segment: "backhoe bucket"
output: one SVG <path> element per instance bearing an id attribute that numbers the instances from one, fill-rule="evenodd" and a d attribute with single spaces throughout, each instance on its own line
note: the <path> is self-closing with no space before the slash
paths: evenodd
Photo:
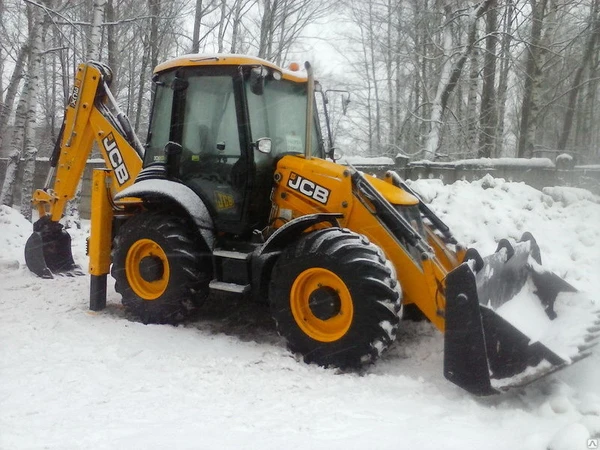
<path id="1" fill-rule="evenodd" d="M 27 241 L 25 247 L 25 260 L 28 268 L 37 275 L 43 278 L 53 278 L 53 274 L 60 273 L 68 275 L 81 274 L 81 269 L 74 262 L 71 250 L 71 238 L 60 223 L 51 221 L 48 216 L 44 216 L 33 224 L 34 231 Z"/>
<path id="2" fill-rule="evenodd" d="M 474 261 L 467 261 L 449 273 L 446 279 L 446 297 L 444 375 L 452 382 L 476 395 L 491 395 L 516 387 L 523 386 L 588 356 L 600 337 L 600 306 L 553 273 L 542 269 L 539 248 L 528 232 L 514 248 L 506 241 L 501 241 L 497 252 L 483 259 L 483 265 L 476 270 Z"/>

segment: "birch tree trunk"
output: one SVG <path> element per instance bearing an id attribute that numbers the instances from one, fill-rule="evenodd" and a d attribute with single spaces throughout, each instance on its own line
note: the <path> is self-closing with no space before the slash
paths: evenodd
<path id="1" fill-rule="evenodd" d="M 0 104 L 2 104 L 3 95 L 4 89 L 4 63 L 5 59 L 3 55 L 3 50 L 4 49 L 0 48 Z M 4 17 L 4 11 L 5 9 L 4 4 L 4 0 L 0 0 L 0 23 L 3 23 Z M 0 144 L 1 146 L 1 141 Z"/>
<path id="2" fill-rule="evenodd" d="M 107 0 L 94 0 L 91 26 L 88 37 L 88 43 L 86 57 L 88 61 L 93 60 L 97 61 L 101 59 L 102 26 L 104 18 L 104 13 Z M 81 219 L 79 210 L 79 206 L 81 201 L 82 181 L 80 179 L 73 199 L 68 202 L 65 208 L 65 228 L 72 228 L 81 229 Z"/>
<path id="3" fill-rule="evenodd" d="M 220 18 L 217 36 L 217 41 L 218 53 L 222 53 L 224 50 L 224 42 L 225 34 L 227 27 L 228 16 L 227 11 L 227 0 L 221 0 L 220 11 Z"/>
<path id="4" fill-rule="evenodd" d="M 435 98 L 433 102 L 430 120 L 430 130 L 426 142 L 424 153 L 424 159 L 433 161 L 435 159 L 441 136 L 443 112 L 445 108 L 443 101 L 444 96 L 448 89 L 452 72 L 452 61 L 450 57 L 452 52 L 453 44 L 452 32 L 449 26 L 445 26 L 442 33 L 441 46 L 444 55 L 447 55 L 445 61 L 442 65 L 440 72 L 440 76 Z M 446 21 L 450 21 L 452 13 L 450 7 L 446 4 L 445 11 Z"/>
<path id="5" fill-rule="evenodd" d="M 37 119 L 36 107 L 40 81 L 42 50 L 42 36 L 45 34 L 47 22 L 43 19 L 41 12 L 36 8 L 32 15 L 32 19 L 35 25 L 31 32 L 33 33 L 28 69 L 29 75 L 29 88 L 27 94 L 27 114 L 26 123 L 24 131 L 24 159 L 23 176 L 21 188 L 21 212 L 24 217 L 31 221 L 32 217 L 31 198 L 33 192 L 35 169 L 35 159 L 38 153 L 38 149 L 35 144 L 35 131 Z"/>
<path id="6" fill-rule="evenodd" d="M 496 152 L 499 157 L 506 156 L 504 150 L 504 140 L 505 118 L 508 86 L 508 82 L 510 67 L 510 46 L 512 38 L 512 28 L 514 13 L 514 3 L 510 0 L 506 4 L 506 10 L 504 16 L 503 35 L 501 43 L 500 72 L 499 77 L 497 94 L 498 114 L 498 122 L 496 134 Z"/>
<path id="7" fill-rule="evenodd" d="M 149 11 L 151 16 L 149 49 L 150 57 L 150 69 L 153 70 L 158 64 L 159 51 L 160 47 L 159 36 L 159 16 L 161 12 L 161 0 L 149 0 Z M 140 88 L 140 92 L 144 91 L 143 87 L 145 84 L 143 79 Z"/>
<path id="8" fill-rule="evenodd" d="M 94 0 L 93 9 L 91 29 L 89 36 L 88 47 L 86 56 L 87 60 L 100 60 L 101 53 L 100 50 L 100 46 L 102 39 L 102 26 L 104 15 L 104 11 L 107 0 Z"/>
<path id="9" fill-rule="evenodd" d="M 118 52 L 116 32 L 116 25 L 111 25 L 107 27 L 107 52 L 108 64 L 112 71 L 113 77 L 111 85 L 111 91 L 117 94 L 119 87 L 119 74 L 118 57 L 117 52 Z M 114 0 L 109 0 L 106 5 L 105 10 L 107 22 L 111 23 L 115 22 L 116 18 L 114 7 Z"/>
<path id="10" fill-rule="evenodd" d="M 2 147 L 7 131 L 8 122 L 13 110 L 20 83 L 23 78 L 26 59 L 30 49 L 29 42 L 27 42 L 21 46 L 15 64 L 11 78 L 7 87 L 6 94 L 3 102 L 0 103 L 0 150 Z"/>
<path id="11" fill-rule="evenodd" d="M 582 100 L 582 107 L 578 109 L 578 114 L 575 141 L 575 146 L 586 150 L 586 155 L 590 157 L 595 155 L 599 155 L 597 148 L 593 143 L 598 142 L 596 137 L 600 134 L 596 125 L 597 121 L 597 108 L 596 108 L 600 75 L 600 65 L 598 51 L 589 59 L 590 72 L 589 70 L 588 81 L 584 87 L 584 91 L 581 96 Z M 586 163 L 584 161 L 579 163 Z"/>
<path id="12" fill-rule="evenodd" d="M 10 160 L 7 168 L 0 198 L 0 203 L 11 206 L 13 202 L 13 191 L 15 187 L 22 150 L 27 148 L 25 168 L 22 183 L 22 199 L 21 204 L 22 214 L 31 221 L 31 205 L 30 201 L 32 192 L 33 178 L 35 167 L 35 157 L 37 150 L 34 144 L 34 138 L 36 118 L 36 103 L 40 72 L 41 45 L 43 22 L 38 8 L 28 5 L 28 19 L 30 24 L 28 66 L 27 80 L 23 88 L 15 121 L 15 126 L 11 145 Z"/>
<path id="13" fill-rule="evenodd" d="M 27 76 L 24 82 L 21 96 L 15 113 L 14 126 L 9 146 L 9 153 L 5 176 L 0 194 L 0 204 L 11 206 L 13 205 L 13 191 L 16 184 L 23 147 L 24 135 L 24 129 L 26 120 L 27 102 L 28 99 L 26 93 L 28 90 L 29 79 Z"/>
<path id="14" fill-rule="evenodd" d="M 540 80 L 542 75 L 540 67 L 540 48 L 544 18 L 546 10 L 547 0 L 530 0 L 532 11 L 532 24 L 530 40 L 527 46 L 527 58 L 525 74 L 524 91 L 522 103 L 518 148 L 517 157 L 531 157 L 533 153 L 536 115 L 539 105 L 538 95 Z"/>
<path id="15" fill-rule="evenodd" d="M 468 152 L 465 154 L 461 154 L 460 157 L 467 157 L 472 156 L 473 149 L 477 148 L 477 118 L 478 102 L 479 80 L 481 67 L 479 61 L 479 50 L 474 50 L 469 59 L 469 80 L 467 98 L 467 107 L 466 111 L 467 115 L 467 140 L 469 144 Z M 478 35 L 478 31 L 476 26 L 476 40 Z"/>
<path id="16" fill-rule="evenodd" d="M 487 158 L 495 156 L 495 149 L 497 121 L 497 111 L 495 87 L 496 63 L 497 58 L 496 53 L 496 45 L 497 39 L 495 34 L 497 30 L 497 0 L 492 0 L 486 14 L 486 49 L 484 57 L 483 76 L 483 82 L 481 100 L 479 145 L 478 156 Z"/>

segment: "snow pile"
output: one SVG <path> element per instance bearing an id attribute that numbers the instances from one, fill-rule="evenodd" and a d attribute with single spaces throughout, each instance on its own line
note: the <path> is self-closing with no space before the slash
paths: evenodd
<path id="1" fill-rule="evenodd" d="M 504 237 L 518 241 L 526 230 L 531 232 L 540 246 L 543 267 L 554 272 L 579 289 L 588 292 L 600 292 L 600 285 L 597 274 L 600 270 L 600 205 L 596 202 L 597 197 L 582 189 L 560 187 L 550 188 L 542 192 L 522 183 L 509 182 L 487 175 L 480 180 L 472 182 L 458 181 L 451 185 L 443 185 L 440 180 L 421 180 L 408 182 L 452 230 L 459 242 L 476 249 L 484 256 L 496 251 L 497 242 Z"/>
<path id="2" fill-rule="evenodd" d="M 300 363 L 285 348 L 264 308 L 247 304 L 212 305 L 197 321 L 181 326 L 147 326 L 128 320 L 120 306 L 120 299 L 109 281 L 107 310 L 96 314 L 88 311 L 89 277 L 58 277 L 49 281 L 36 278 L 23 266 L 0 269 L 0 449 L 131 448 L 253 448 L 268 449 L 295 448 L 462 449 L 466 448 L 542 450 L 586 449 L 588 438 L 600 437 L 600 386 L 597 381 L 600 359 L 598 348 L 591 357 L 532 385 L 496 398 L 476 399 L 443 378 L 443 337 L 428 323 L 403 322 L 397 342 L 378 363 L 361 374 L 342 373 Z M 600 292 L 600 204 L 592 197 L 562 189 L 543 193 L 520 183 L 509 183 L 489 176 L 475 183 L 458 182 L 446 187 L 436 180 L 419 180 L 411 184 L 452 229 L 458 239 L 486 254 L 494 252 L 498 238 L 518 239 L 527 229 L 538 239 L 543 264 L 585 292 Z M 22 250 L 32 227 L 13 209 L 0 208 L 0 259 L 23 262 Z M 85 230 L 72 230 L 74 260 L 85 268 Z"/>
<path id="3" fill-rule="evenodd" d="M 32 224 L 28 221 L 19 213 L 15 210 L 5 205 L 0 205 L 0 270 L 18 267 L 18 263 L 24 263 L 23 249 L 26 241 L 32 232 Z"/>
<path id="4" fill-rule="evenodd" d="M 584 200 L 600 204 L 600 197 L 585 189 L 570 187 L 546 187 L 542 190 L 544 194 L 550 195 L 554 201 L 559 202 L 566 206 Z"/>

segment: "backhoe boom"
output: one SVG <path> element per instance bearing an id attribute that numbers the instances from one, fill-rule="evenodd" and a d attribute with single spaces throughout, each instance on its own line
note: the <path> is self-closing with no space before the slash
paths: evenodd
<path id="1" fill-rule="evenodd" d="M 112 190 L 118 192 L 131 185 L 142 168 L 143 147 L 133 132 L 127 118 L 120 110 L 109 89 L 112 76 L 110 69 L 100 63 L 89 62 L 78 66 L 73 88 L 66 110 L 62 128 L 50 162 L 50 170 L 44 187 L 35 191 L 32 197 L 32 204 L 38 210 L 39 220 L 34 225 L 34 233 L 27 242 L 25 252 L 28 267 L 39 276 L 51 277 L 53 272 L 69 271 L 75 268 L 70 249 L 70 238 L 59 222 L 63 215 L 67 202 L 73 199 L 83 175 L 86 163 L 96 142 L 107 168 L 114 172 Z"/>

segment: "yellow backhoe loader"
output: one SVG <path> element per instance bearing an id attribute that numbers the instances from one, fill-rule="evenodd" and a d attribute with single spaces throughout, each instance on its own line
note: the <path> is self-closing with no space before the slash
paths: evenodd
<path id="1" fill-rule="evenodd" d="M 459 246 L 448 228 L 393 171 L 382 180 L 333 162 L 333 148 L 324 148 L 315 107 L 316 86 L 309 63 L 304 71 L 284 69 L 261 59 L 236 55 L 186 55 L 163 63 L 154 70 L 152 110 L 147 140 L 142 146 L 110 93 L 111 71 L 95 61 L 80 65 L 45 187 L 32 195 L 40 216 L 24 251 L 29 269 L 43 277 L 76 270 L 67 233 L 59 222 L 66 202 L 72 198 L 95 139 L 107 165 L 93 174 L 91 231 L 88 243 L 91 309 L 100 310 L 106 305 L 106 277 L 110 270 L 125 308 L 145 323 L 175 323 L 184 319 L 212 292 L 226 291 L 259 301 L 268 301 L 279 331 L 292 351 L 302 355 L 305 361 L 340 368 L 359 368 L 375 360 L 395 339 L 404 305 L 418 308 L 445 336 L 444 374 L 449 380 L 476 395 L 486 395 L 524 384 L 587 356 L 600 331 L 597 311 L 585 302 L 574 302 L 567 308 L 558 302 L 574 288 L 554 274 L 543 271 L 537 242 L 528 233 L 515 246 L 503 239 L 496 253 L 483 259 L 475 250 Z M 501 313 L 502 308 L 514 302 L 528 286 L 537 286 L 536 308 L 541 312 L 552 339 L 536 337 Z M 561 320 L 576 315 L 578 330 L 561 328 Z"/>

